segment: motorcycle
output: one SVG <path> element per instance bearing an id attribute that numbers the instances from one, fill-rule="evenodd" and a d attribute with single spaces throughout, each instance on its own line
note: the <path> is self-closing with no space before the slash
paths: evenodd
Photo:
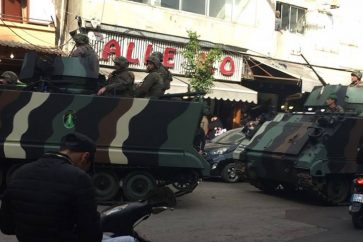
<path id="1" fill-rule="evenodd" d="M 140 242 L 146 242 L 148 241 L 138 234 L 134 229 L 139 223 L 149 218 L 153 214 L 157 214 L 167 210 L 172 210 L 176 203 L 175 194 L 167 187 L 161 187 L 163 188 L 158 188 L 151 192 L 148 197 L 144 200 L 136 202 L 132 202 L 118 205 L 110 207 L 105 210 L 101 212 L 101 223 L 104 234 L 109 235 L 110 238 L 122 236 L 131 236 L 135 238 Z"/>
<path id="2" fill-rule="evenodd" d="M 362 175 L 360 176 L 359 176 L 353 180 L 353 191 L 350 202 L 349 209 L 349 213 L 351 214 L 352 220 L 354 227 L 359 229 L 363 228 L 363 175 Z"/>

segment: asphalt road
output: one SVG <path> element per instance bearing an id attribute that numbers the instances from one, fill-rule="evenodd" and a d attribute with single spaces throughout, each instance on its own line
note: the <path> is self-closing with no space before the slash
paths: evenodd
<path id="1" fill-rule="evenodd" d="M 352 225 L 347 206 L 327 207 L 311 201 L 301 194 L 279 195 L 264 194 L 247 183 L 229 184 L 213 181 L 208 181 L 200 184 L 193 193 L 178 198 L 176 208 L 172 211 L 166 211 L 160 214 L 151 216 L 148 220 L 144 221 L 136 227 L 137 231 L 148 239 L 155 242 L 168 242 L 172 241 L 181 242 L 201 241 L 206 242 L 273 242 L 282 241 L 305 242 L 309 241 L 320 242 L 363 242 L 363 231 L 355 230 Z M 17 240 L 13 237 L 0 235 L 0 242 L 12 242 Z"/>

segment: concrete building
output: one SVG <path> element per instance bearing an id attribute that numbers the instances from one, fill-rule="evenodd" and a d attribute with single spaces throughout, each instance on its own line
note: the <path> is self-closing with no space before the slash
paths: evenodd
<path id="1" fill-rule="evenodd" d="M 0 71 L 11 70 L 18 73 L 25 53 L 30 51 L 34 51 L 51 54 L 61 54 L 61 50 L 57 49 L 55 44 L 56 34 L 55 11 L 54 13 L 55 7 L 52 0 L 43 0 L 39 1 L 33 0 L 0 0 Z"/>
<path id="2" fill-rule="evenodd" d="M 240 102 L 257 102 L 256 90 L 261 103 L 265 101 L 276 107 L 289 95 L 298 92 L 310 91 L 314 85 L 320 84 L 316 75 L 306 64 L 301 54 L 314 66 L 317 73 L 329 83 L 336 84 L 348 84 L 350 80 L 350 69 L 363 69 L 360 59 L 363 45 L 360 37 L 362 31 L 359 27 L 361 23 L 358 12 L 362 3 L 358 0 L 339 1 L 335 0 L 167 0 L 84 0 L 78 1 L 58 0 L 57 5 L 58 19 L 64 20 L 59 28 L 61 46 L 70 39 L 69 33 L 76 30 L 87 33 L 100 57 L 100 62 L 106 72 L 111 66 L 113 56 L 121 55 L 126 56 L 131 61 L 133 69 L 142 71 L 144 67 L 143 63 L 151 49 L 164 52 L 168 57 L 164 62 L 177 77 L 172 84 L 171 92 L 185 90 L 187 86 L 182 67 L 183 59 L 181 52 L 187 40 L 187 30 L 198 32 L 205 48 L 212 47 L 221 44 L 224 49 L 222 59 L 215 65 L 218 69 L 215 74 L 216 84 L 209 97 L 215 101 L 210 102 L 217 114 L 224 115 L 223 111 L 227 107 L 234 106 L 227 112 L 232 112 L 233 122 L 238 123 L 239 115 L 237 111 L 244 108 Z M 69 45 L 64 47 L 65 52 L 72 49 L 72 40 Z M 137 76 L 140 81 L 143 77 L 141 72 Z M 276 11 L 280 12 L 280 18 L 276 17 Z M 241 84 L 255 90 L 245 89 Z M 214 100 L 224 100 L 222 103 Z"/>

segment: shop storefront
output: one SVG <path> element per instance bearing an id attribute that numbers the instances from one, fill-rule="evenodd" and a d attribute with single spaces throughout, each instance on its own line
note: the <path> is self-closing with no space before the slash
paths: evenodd
<path id="1" fill-rule="evenodd" d="M 130 63 L 130 68 L 135 74 L 136 82 L 141 81 L 147 75 L 145 63 L 152 52 L 158 51 L 163 53 L 163 65 L 169 68 L 174 77 L 170 88 L 166 93 L 178 93 L 190 91 L 189 81 L 185 76 L 183 65 L 185 61 L 182 54 L 185 45 L 189 40 L 185 38 L 153 33 L 144 31 L 127 29 L 115 26 L 102 25 L 96 30 L 91 27 L 87 28 L 87 33 L 90 38 L 92 46 L 98 54 L 100 59 L 101 73 L 106 74 L 113 71 L 113 57 L 123 56 L 127 58 Z M 241 85 L 241 77 L 244 70 L 244 63 L 242 53 L 223 48 L 223 53 L 221 59 L 214 65 L 216 69 L 214 76 L 216 80 L 212 89 L 205 97 L 210 106 L 212 115 L 220 115 L 223 122 L 228 129 L 239 125 L 243 103 L 257 103 L 257 92 L 249 89 Z M 202 47 L 206 49 L 217 46 L 212 43 L 202 43 Z"/>

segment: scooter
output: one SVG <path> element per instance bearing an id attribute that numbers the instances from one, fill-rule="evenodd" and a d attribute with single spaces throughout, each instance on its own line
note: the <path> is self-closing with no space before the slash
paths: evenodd
<path id="1" fill-rule="evenodd" d="M 354 227 L 359 229 L 363 228 L 363 174 L 353 180 L 353 191 L 349 207 L 349 213 L 351 214 L 352 220 Z"/>
<path id="2" fill-rule="evenodd" d="M 135 238 L 140 242 L 147 242 L 147 240 L 141 237 L 134 229 L 139 223 L 149 218 L 153 214 L 157 214 L 166 210 L 172 210 L 176 203 L 175 195 L 169 188 L 165 187 L 159 188 L 151 192 L 147 199 L 137 202 L 132 202 L 119 205 L 108 208 L 101 212 L 101 220 L 102 228 L 103 232 L 111 237 L 127 236 L 131 236 Z"/>

